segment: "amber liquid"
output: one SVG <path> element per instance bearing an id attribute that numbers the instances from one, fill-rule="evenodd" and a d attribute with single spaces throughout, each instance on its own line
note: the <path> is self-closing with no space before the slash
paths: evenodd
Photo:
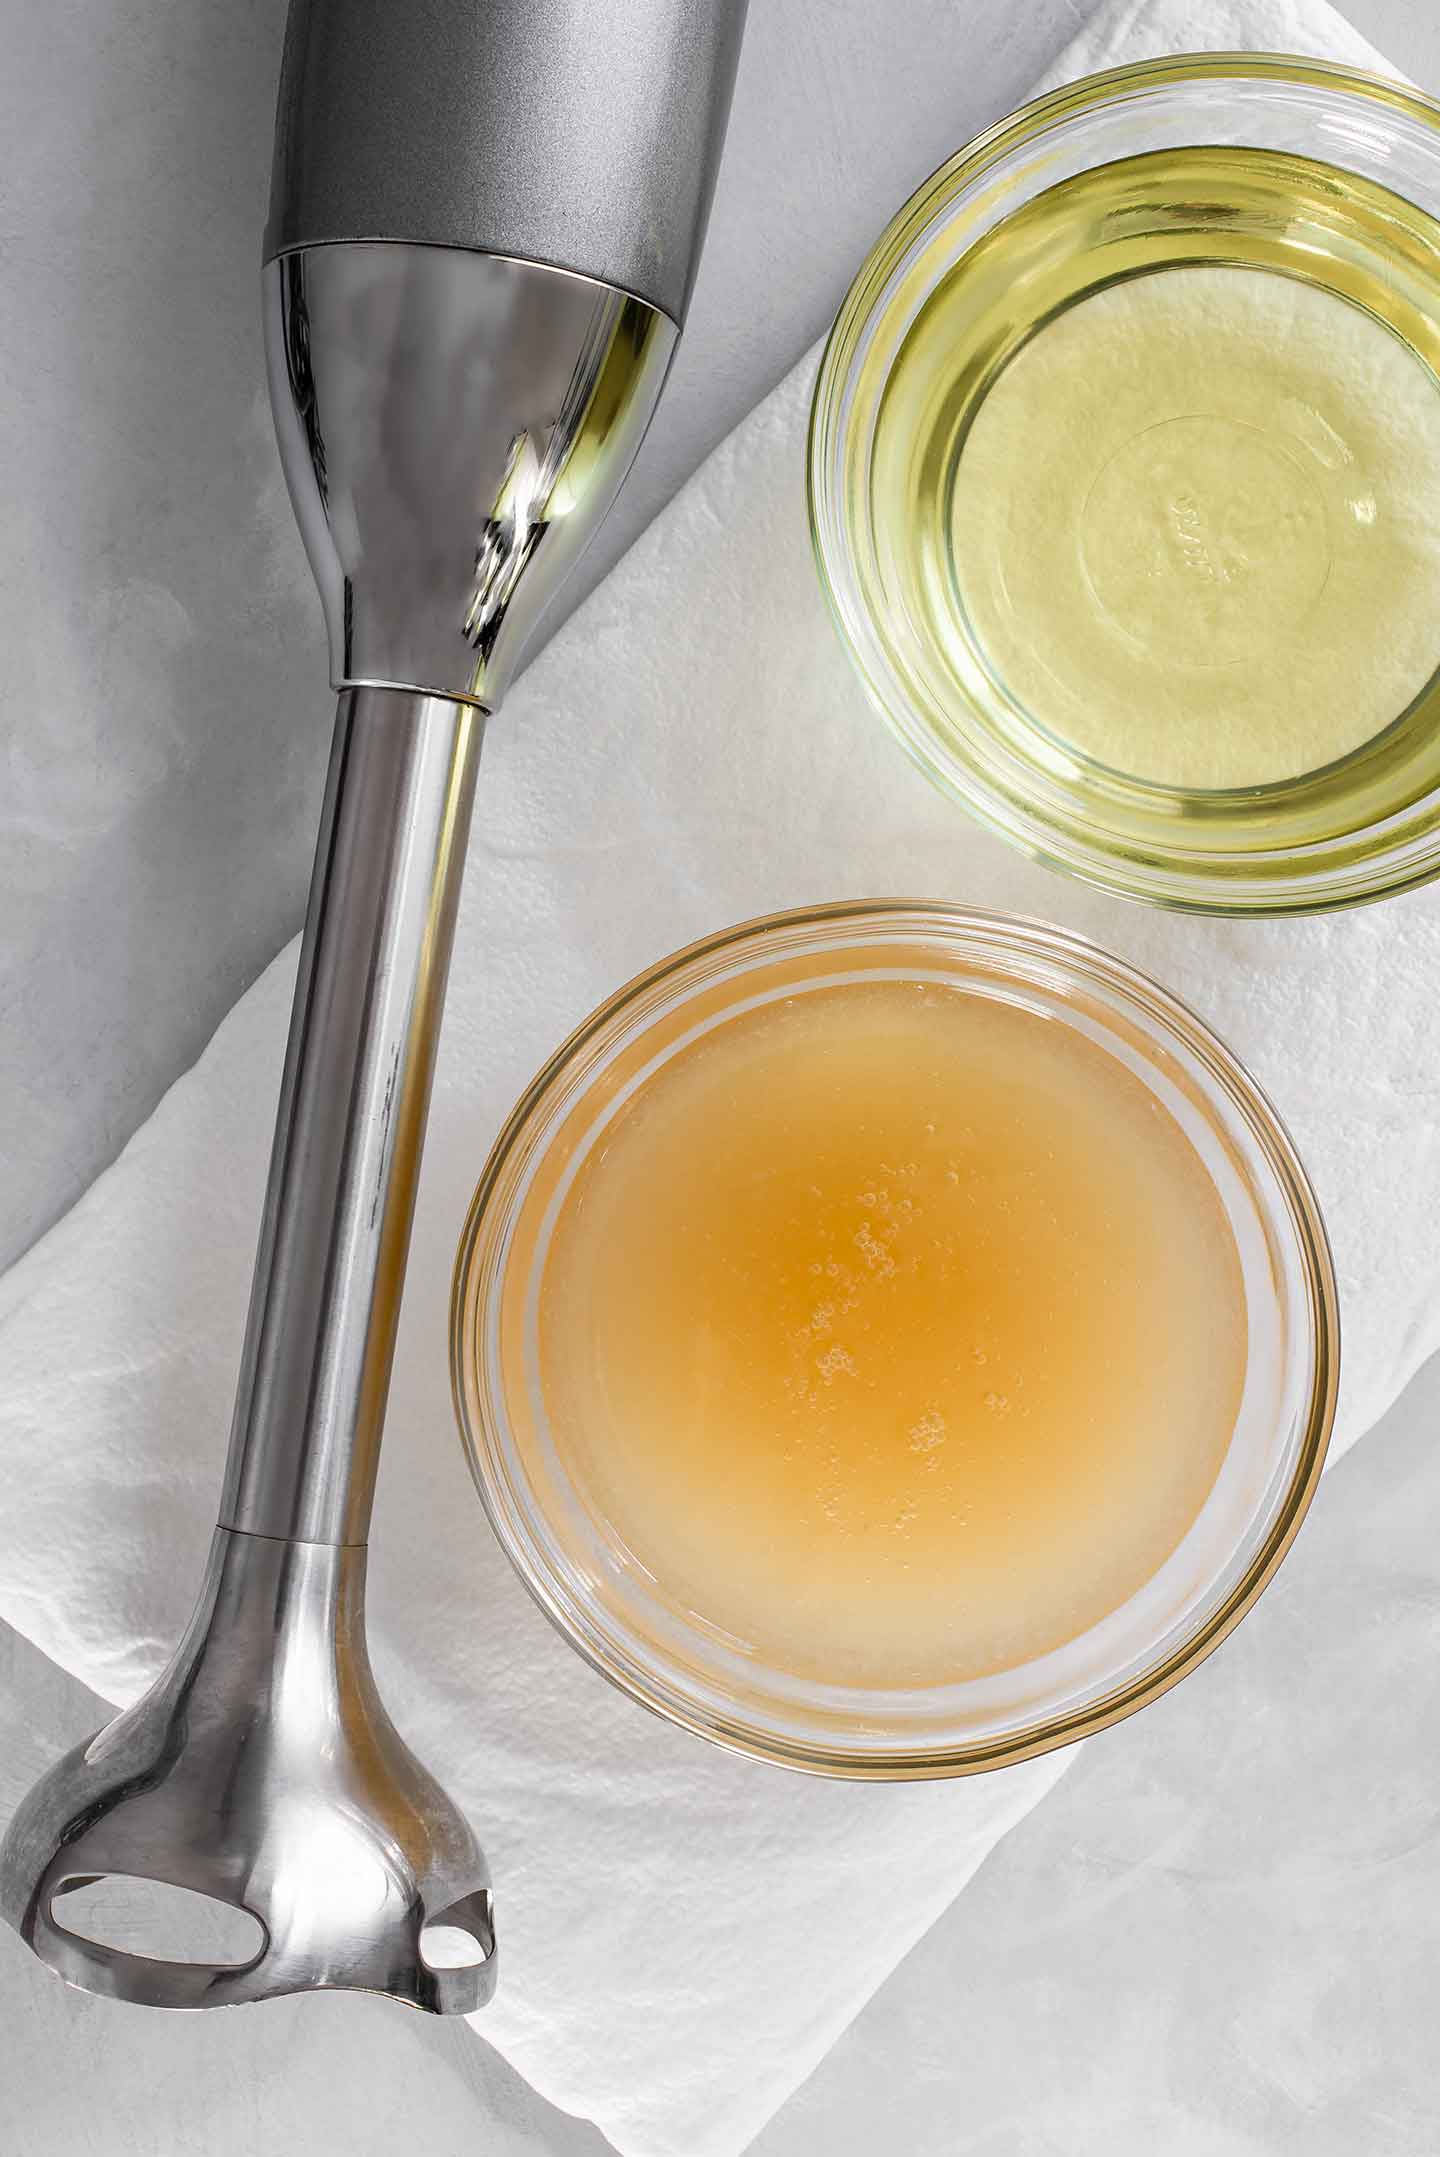
<path id="1" fill-rule="evenodd" d="M 886 979 L 820 988 L 734 1017 L 672 1058 L 612 1121 L 562 1202 L 542 1282 L 538 1348 L 545 1405 L 566 1470 L 612 1536 L 672 1601 L 750 1652 L 811 1678 L 873 1686 L 945 1683 L 1016 1665 L 1076 1637 L 1140 1588 L 1186 1534 L 1214 1481 L 1237 1413 L 1247 1344 L 1239 1256 L 1209 1175 L 1181 1127 L 1139 1077 L 1065 1024 L 963 988 Z"/>

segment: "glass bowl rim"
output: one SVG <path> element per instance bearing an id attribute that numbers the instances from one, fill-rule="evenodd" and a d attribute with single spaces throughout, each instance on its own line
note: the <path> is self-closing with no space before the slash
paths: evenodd
<path id="1" fill-rule="evenodd" d="M 1346 851 L 1367 831 L 1382 832 L 1385 820 L 1348 832 L 1298 860 L 1292 875 L 1256 875 L 1199 848 L 1161 860 L 1126 845 L 1120 832 L 1087 830 L 1079 817 L 1061 823 L 1010 797 L 961 750 L 946 747 L 883 651 L 876 666 L 852 626 L 851 616 L 868 614 L 839 488 L 832 483 L 831 447 L 844 422 L 842 403 L 859 343 L 905 249 L 963 187 L 1057 124 L 1188 84 L 1240 79 L 1284 87 L 1329 89 L 1407 116 L 1440 139 L 1440 102 L 1409 83 L 1343 63 L 1301 55 L 1233 50 L 1160 56 L 1086 74 L 1031 98 L 961 145 L 924 179 L 889 218 L 856 270 L 825 340 L 810 401 L 805 454 L 807 511 L 813 557 L 828 610 L 869 701 L 905 754 L 935 788 L 983 828 L 1047 867 L 1109 893 L 1171 911 L 1235 918 L 1316 914 L 1368 904 L 1421 887 L 1440 875 L 1440 795 L 1423 796 L 1400 811 L 1409 827 L 1355 860 Z M 1325 859 L 1327 848 L 1340 856 L 1332 866 Z M 1424 803 L 1436 804 L 1425 822 Z"/>
<path id="2" fill-rule="evenodd" d="M 452 1395 L 457 1424 L 476 1489 L 497 1540 L 532 1598 L 570 1646 L 623 1693 L 666 1720 L 737 1753 L 821 1776 L 859 1781 L 919 1781 L 983 1772 L 1054 1750 L 1119 1721 L 1167 1691 L 1215 1649 L 1258 1599 L 1289 1549 L 1318 1487 L 1333 1425 L 1339 1381 L 1340 1327 L 1333 1259 L 1318 1202 L 1289 1132 L 1268 1097 L 1234 1053 L 1173 991 L 1084 936 L 1030 917 L 931 899 L 890 898 L 825 902 L 755 917 L 697 939 L 645 969 L 608 996 L 548 1057 L 507 1117 L 488 1155 L 467 1212 L 453 1271 L 449 1330 Z M 867 927 L 877 931 L 910 927 L 943 944 L 947 935 L 980 933 L 1062 966 L 1071 981 L 1090 975 L 1125 995 L 1198 1058 L 1207 1079 L 1239 1113 L 1276 1179 L 1301 1267 L 1311 1335 L 1308 1406 L 1294 1467 L 1266 1532 L 1222 1603 L 1153 1663 L 1080 1706 L 982 1742 L 861 1754 L 799 1738 L 782 1740 L 743 1719 L 711 1713 L 654 1660 L 622 1656 L 598 1633 L 582 1634 L 557 1580 L 522 1523 L 507 1488 L 518 1451 L 503 1395 L 494 1399 L 466 1356 L 467 1315 L 480 1306 L 474 1278 L 514 1209 L 507 1204 L 492 1221 L 490 1208 L 515 1155 L 578 1060 L 610 1034 L 617 1046 L 656 1016 L 646 999 L 680 979 L 679 1007 L 713 978 L 683 979 L 709 961 L 735 955 L 735 978 L 774 955 L 773 946 L 795 931 L 842 949 Z M 566 1115 L 588 1089 L 593 1073 L 565 1103 Z M 498 1295 L 504 1276 L 503 1263 L 490 1289 Z"/>

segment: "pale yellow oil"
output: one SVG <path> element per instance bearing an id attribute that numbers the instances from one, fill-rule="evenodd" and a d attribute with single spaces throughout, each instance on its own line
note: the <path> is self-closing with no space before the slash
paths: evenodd
<path id="1" fill-rule="evenodd" d="M 539 1304 L 539 1364 L 546 1410 L 564 1469 L 607 1530 L 675 1603 L 768 1662 L 838 1684 L 935 1685 L 1015 1665 L 1075 1637 L 1134 1593 L 1184 1537 L 1212 1485 L 1235 1422 L 1247 1349 L 1238 1252 L 1208 1173 L 1169 1110 L 1111 1054 L 1046 1016 L 952 985 L 884 980 L 824 987 L 738 1015 L 677 1054 L 630 1099 L 569 1189 L 555 1223 Z"/>
<path id="2" fill-rule="evenodd" d="M 885 611 L 910 666 L 941 706 L 959 696 L 1014 753 L 1071 781 L 1129 779 L 1151 791 L 1153 813 L 1216 818 L 1215 796 L 1270 789 L 1260 808 L 1288 844 L 1371 821 L 1434 783 L 1440 762 L 1440 225 L 1399 197 L 1319 163 L 1258 149 L 1196 148 L 1120 161 L 1049 188 L 967 251 L 920 312 L 891 367 L 872 452 L 870 509 Z"/>

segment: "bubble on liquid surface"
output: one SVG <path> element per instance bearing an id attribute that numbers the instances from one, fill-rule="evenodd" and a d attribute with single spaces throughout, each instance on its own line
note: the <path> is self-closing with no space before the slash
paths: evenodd
<path id="1" fill-rule="evenodd" d="M 933 1408 L 926 1410 L 911 1427 L 909 1433 L 909 1442 L 911 1450 L 918 1453 L 930 1452 L 942 1444 L 947 1436 L 948 1428 L 946 1418 L 940 1410 Z"/>

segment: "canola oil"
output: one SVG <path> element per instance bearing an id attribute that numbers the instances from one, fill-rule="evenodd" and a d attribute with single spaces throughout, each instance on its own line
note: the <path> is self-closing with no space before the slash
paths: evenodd
<path id="1" fill-rule="evenodd" d="M 1205 820 L 1207 844 L 1254 844 L 1257 827 L 1287 846 L 1358 828 L 1421 796 L 1440 775 L 1440 226 L 1397 195 L 1329 165 L 1279 152 L 1199 146 L 1125 159 L 1053 185 L 975 242 L 936 285 L 897 346 L 878 336 L 874 364 L 886 367 L 867 475 L 878 605 L 899 664 L 935 725 L 974 729 L 995 751 L 1095 793 L 1113 827 L 1117 801 L 1150 821 Z"/>

